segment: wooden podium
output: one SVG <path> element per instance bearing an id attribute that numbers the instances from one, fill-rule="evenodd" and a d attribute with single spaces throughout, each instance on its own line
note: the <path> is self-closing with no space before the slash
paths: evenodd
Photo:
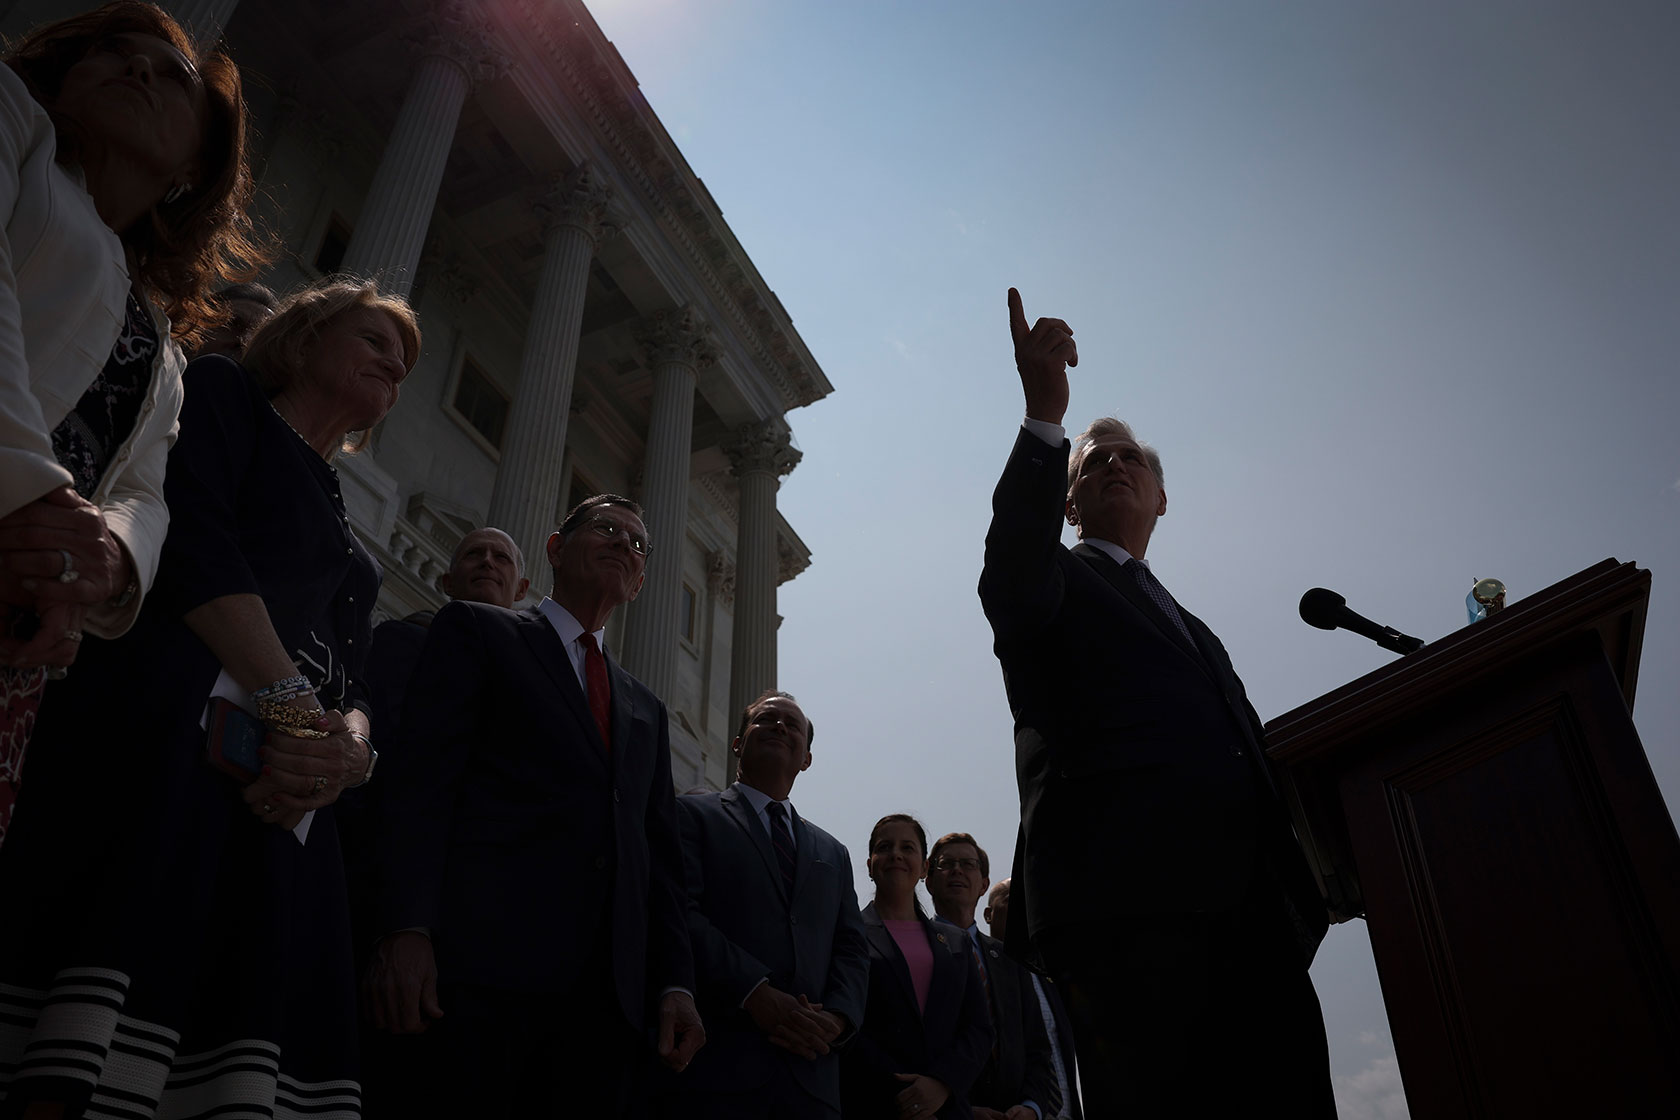
<path id="1" fill-rule="evenodd" d="M 1607 560 L 1268 723 L 1269 754 L 1283 777 L 1302 841 L 1339 921 L 1366 916 L 1411 1114 L 1422 1118 L 1680 1117 L 1680 844 L 1631 719 L 1650 582 L 1649 571 Z"/>

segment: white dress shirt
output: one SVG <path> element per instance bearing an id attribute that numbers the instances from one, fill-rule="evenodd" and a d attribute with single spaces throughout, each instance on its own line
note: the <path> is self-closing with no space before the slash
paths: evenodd
<path id="1" fill-rule="evenodd" d="M 549 622 L 563 643 L 583 693 L 587 698 L 588 690 L 585 663 L 586 650 L 578 640 L 585 632 L 581 623 L 566 609 L 550 598 L 545 597 L 537 607 Z M 592 632 L 604 658 L 606 654 L 605 627 Z"/>
<path id="2" fill-rule="evenodd" d="M 741 781 L 736 781 L 735 787 L 751 806 L 764 829 L 767 837 L 773 837 L 768 810 L 768 806 L 773 802 L 780 804 L 786 810 L 789 835 L 793 845 L 793 850 L 797 851 L 796 830 L 792 827 L 797 814 L 790 800 L 783 799 L 779 801 Z"/>

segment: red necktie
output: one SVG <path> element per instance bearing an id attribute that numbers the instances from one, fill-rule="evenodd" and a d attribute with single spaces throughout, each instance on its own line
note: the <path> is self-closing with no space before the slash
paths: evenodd
<path id="1" fill-rule="evenodd" d="M 604 743 L 610 751 L 611 735 L 610 689 L 604 657 L 592 633 L 584 632 L 578 640 L 585 650 L 584 662 L 589 706 Z"/>

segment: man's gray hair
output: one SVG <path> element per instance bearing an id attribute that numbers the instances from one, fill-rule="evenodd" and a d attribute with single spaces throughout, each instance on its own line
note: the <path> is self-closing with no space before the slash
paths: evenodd
<path id="1" fill-rule="evenodd" d="M 504 530 L 490 525 L 479 529 L 470 530 L 462 536 L 455 549 L 449 565 L 452 570 L 459 560 L 467 544 L 468 538 L 477 533 L 488 532 L 496 533 L 506 540 L 512 552 L 516 566 L 516 580 L 524 578 L 525 563 L 522 551 L 515 540 Z"/>
<path id="2" fill-rule="evenodd" d="M 1119 436 L 1138 444 L 1152 473 L 1160 486 L 1164 487 L 1164 472 L 1158 451 L 1152 446 L 1138 441 L 1129 425 L 1115 417 L 1101 417 L 1092 421 L 1073 441 L 1073 452 L 1068 462 L 1067 491 L 1071 495 L 1085 452 L 1097 439 L 1110 436 Z"/>

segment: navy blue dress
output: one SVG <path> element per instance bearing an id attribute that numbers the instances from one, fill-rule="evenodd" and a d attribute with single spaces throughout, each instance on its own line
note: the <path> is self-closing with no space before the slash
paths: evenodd
<path id="1" fill-rule="evenodd" d="M 172 520 L 155 585 L 132 631 L 113 642 L 89 638 L 68 679 L 48 686 L 11 832 L 0 854 L 0 893 L 8 910 L 0 935 L 0 1116 L 31 1098 L 67 1099 L 99 1115 L 194 1116 L 224 1109 L 277 1116 L 358 1117 L 354 982 L 343 870 L 332 809 L 316 812 L 306 843 L 251 814 L 233 780 L 206 765 L 201 717 L 221 666 L 181 616 L 214 598 L 243 592 L 262 596 L 277 634 L 329 709 L 366 708 L 359 679 L 380 572 L 349 526 L 336 473 L 286 424 L 243 368 L 225 357 L 205 357 L 187 366 L 179 438 L 170 458 L 165 490 Z"/>

